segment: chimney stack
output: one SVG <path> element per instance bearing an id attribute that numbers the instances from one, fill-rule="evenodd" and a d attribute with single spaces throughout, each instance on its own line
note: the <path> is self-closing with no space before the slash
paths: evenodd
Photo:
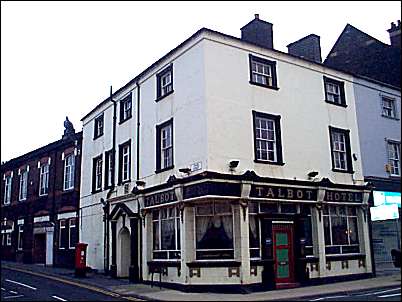
<path id="1" fill-rule="evenodd" d="M 311 34 L 287 45 L 288 51 L 289 54 L 297 56 L 313 62 L 321 63 L 322 61 L 321 56 L 320 39 L 319 35 Z"/>
<path id="2" fill-rule="evenodd" d="M 255 14 L 255 18 L 250 22 L 241 28 L 241 39 L 247 42 L 249 42 L 268 49 L 273 49 L 273 37 L 272 24 L 268 22 L 264 21 L 259 18 L 259 14 Z"/>
<path id="3" fill-rule="evenodd" d="M 396 26 L 394 22 L 391 23 L 391 28 L 387 30 L 389 34 L 390 38 L 391 46 L 399 47 L 400 49 L 401 45 L 401 22 L 399 19 Z"/>

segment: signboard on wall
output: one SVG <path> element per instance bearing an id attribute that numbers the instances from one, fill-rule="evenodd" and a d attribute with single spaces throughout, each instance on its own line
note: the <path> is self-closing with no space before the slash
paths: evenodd
<path id="1" fill-rule="evenodd" d="M 396 204 L 392 204 L 384 205 L 385 204 L 373 207 L 370 208 L 371 218 L 372 221 L 376 221 L 392 219 L 397 219 L 399 218 L 399 214 L 398 207 Z"/>
<path id="2" fill-rule="evenodd" d="M 397 207 L 401 208 L 401 193 L 399 192 L 376 191 L 373 191 L 374 205 L 374 206 L 387 205 L 393 205 L 393 204 L 397 205 Z"/>

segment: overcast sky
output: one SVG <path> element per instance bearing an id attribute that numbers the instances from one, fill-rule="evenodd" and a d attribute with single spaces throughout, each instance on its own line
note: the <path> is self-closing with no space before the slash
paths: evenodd
<path id="1" fill-rule="evenodd" d="M 347 2 L 277 2 L 273 1 L 259 2 L 56 2 L 15 2 L 1 1 L 1 161 L 8 160 L 60 139 L 64 130 L 63 123 L 67 115 L 77 131 L 82 130 L 81 118 L 108 96 L 111 84 L 115 91 L 157 60 L 201 28 L 205 27 L 240 38 L 240 28 L 254 18 L 254 14 L 258 13 L 261 19 L 273 23 L 274 48 L 287 52 L 286 45 L 312 33 L 321 36 L 322 55 L 324 59 L 347 23 L 352 25 L 389 45 L 389 36 L 386 30 L 390 27 L 390 23 L 401 19 L 401 1 Z"/>

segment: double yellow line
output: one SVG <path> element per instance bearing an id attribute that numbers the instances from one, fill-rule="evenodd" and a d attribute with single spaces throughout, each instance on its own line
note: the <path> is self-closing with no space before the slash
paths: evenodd
<path id="1" fill-rule="evenodd" d="M 145 301 L 145 300 L 133 297 L 127 296 L 123 296 L 119 294 L 112 292 L 104 290 L 100 288 L 85 284 L 79 283 L 65 279 L 54 276 L 39 273 L 28 270 L 19 269 L 19 268 L 10 267 L 5 265 L 6 266 L 1 266 L 4 268 L 21 272 L 26 273 L 33 275 L 50 279 L 54 280 L 68 284 L 91 290 L 97 292 L 110 296 L 118 298 L 120 298 L 132 301 Z"/>

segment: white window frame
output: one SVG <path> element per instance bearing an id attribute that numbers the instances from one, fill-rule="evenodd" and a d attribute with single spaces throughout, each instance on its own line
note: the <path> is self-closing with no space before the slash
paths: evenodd
<path id="1" fill-rule="evenodd" d="M 49 164 L 47 163 L 40 166 L 40 179 L 39 192 L 39 196 L 49 195 L 48 194 L 48 190 L 49 172 Z"/>
<path id="2" fill-rule="evenodd" d="M 69 225 L 68 240 L 69 244 L 68 242 L 69 249 L 75 249 L 75 246 L 71 246 L 71 234 L 72 230 L 70 229 L 74 228 L 75 230 L 76 226 L 77 218 L 75 217 L 73 217 L 68 220 L 69 221 Z M 74 224 L 70 223 L 74 220 Z"/>
<path id="3" fill-rule="evenodd" d="M 130 146 L 128 145 L 126 145 L 122 147 L 122 181 L 126 181 L 129 180 L 130 176 L 130 172 L 129 174 L 130 168 Z"/>
<path id="4" fill-rule="evenodd" d="M 59 249 L 64 249 L 66 248 L 61 246 L 62 234 L 62 229 L 66 229 L 67 219 L 60 219 L 59 222 Z M 62 222 L 64 222 L 64 226 L 62 226 Z"/>
<path id="5" fill-rule="evenodd" d="M 255 119 L 256 123 L 255 128 L 256 134 L 256 151 L 257 149 L 256 159 L 258 160 L 270 162 L 277 162 L 277 141 L 275 125 L 275 120 L 258 116 L 256 116 Z M 264 121 L 267 126 L 266 128 L 262 128 L 262 121 Z M 267 153 L 267 158 L 263 159 L 262 153 Z M 273 154 L 273 159 L 269 159 L 269 153 Z M 273 138 L 270 138 L 269 134 L 270 132 L 273 134 Z M 269 147 L 270 142 L 273 147 L 272 151 Z M 268 127 L 272 123 L 272 129 Z M 264 134 L 265 133 L 266 138 L 263 138 Z M 264 144 L 265 146 L 267 148 L 264 148 Z"/>
<path id="6" fill-rule="evenodd" d="M 64 191 L 69 190 L 74 188 L 74 184 L 75 166 L 75 158 L 74 153 L 72 153 L 65 157 L 64 162 L 64 172 L 63 189 Z M 69 162 L 70 157 L 71 158 L 71 162 Z"/>
<path id="7" fill-rule="evenodd" d="M 172 71 L 170 70 L 160 76 L 160 85 L 161 97 L 171 92 L 173 87 L 172 82 Z"/>
<path id="8" fill-rule="evenodd" d="M 107 178 L 107 182 L 109 183 L 105 184 L 109 187 L 112 186 L 112 179 L 114 175 L 113 174 L 113 164 L 112 159 L 113 161 L 113 156 L 112 152 L 108 152 L 110 153 L 107 153 L 108 159 L 108 167 L 104 167 L 107 169 L 107 173 L 106 171 L 108 177 Z"/>
<path id="9" fill-rule="evenodd" d="M 267 86 L 273 86 L 272 67 L 271 65 L 256 61 L 252 59 L 251 61 L 252 67 L 252 81 L 255 83 L 261 84 Z"/>
<path id="10" fill-rule="evenodd" d="M 102 114 L 95 118 L 95 138 L 102 136 L 104 132 L 104 115 L 102 112 Z"/>
<path id="11" fill-rule="evenodd" d="M 23 248 L 24 247 L 20 246 L 21 238 L 22 235 L 23 237 L 23 226 L 24 226 L 23 224 L 19 224 L 18 227 L 18 237 L 17 246 L 17 250 L 22 250 Z"/>
<path id="12" fill-rule="evenodd" d="M 26 200 L 27 196 L 28 178 L 28 170 L 26 169 L 22 170 L 21 170 L 20 176 L 19 189 L 19 201 L 21 201 Z"/>
<path id="13" fill-rule="evenodd" d="M 4 201 L 4 205 L 9 205 L 11 201 L 12 182 L 12 176 L 10 175 L 6 176 L 5 177 L 5 186 Z"/>
<path id="14" fill-rule="evenodd" d="M 390 175 L 393 176 L 401 176 L 400 163 L 400 142 L 392 141 L 387 141 L 388 165 L 389 163 L 390 169 Z"/>
<path id="15" fill-rule="evenodd" d="M 95 165 L 95 189 L 98 190 L 102 189 L 102 183 L 103 165 L 103 161 L 102 157 L 100 157 L 96 160 Z"/>
<path id="16" fill-rule="evenodd" d="M 12 244 L 12 242 L 11 233 L 7 233 L 5 234 L 6 236 L 6 244 L 7 246 L 11 246 Z"/>
<path id="17" fill-rule="evenodd" d="M 338 104 L 342 104 L 341 95 L 341 87 L 337 84 L 331 82 L 327 82 L 325 83 L 326 87 L 327 102 L 328 101 Z"/>
<path id="18" fill-rule="evenodd" d="M 131 117 L 132 115 L 132 106 L 131 93 L 130 96 L 125 99 L 123 103 L 123 120 L 125 120 Z"/>
<path id="19" fill-rule="evenodd" d="M 396 105 L 396 101 L 394 98 L 383 95 L 381 97 L 382 112 L 382 116 L 389 118 L 397 118 Z M 391 106 L 386 106 L 385 102 L 389 102 L 389 105 Z"/>
<path id="20" fill-rule="evenodd" d="M 169 167 L 173 166 L 173 136 L 172 138 L 173 127 L 172 123 L 170 123 L 164 127 L 160 129 L 161 133 L 160 132 L 161 144 L 161 169 L 169 168 Z"/>
<path id="21" fill-rule="evenodd" d="M 334 159 L 334 168 L 339 170 L 346 171 L 348 170 L 347 152 L 346 145 L 346 135 L 343 133 L 335 131 L 331 131 L 332 141 L 332 151 Z M 342 167 L 342 160 L 344 163 L 344 167 Z"/>

